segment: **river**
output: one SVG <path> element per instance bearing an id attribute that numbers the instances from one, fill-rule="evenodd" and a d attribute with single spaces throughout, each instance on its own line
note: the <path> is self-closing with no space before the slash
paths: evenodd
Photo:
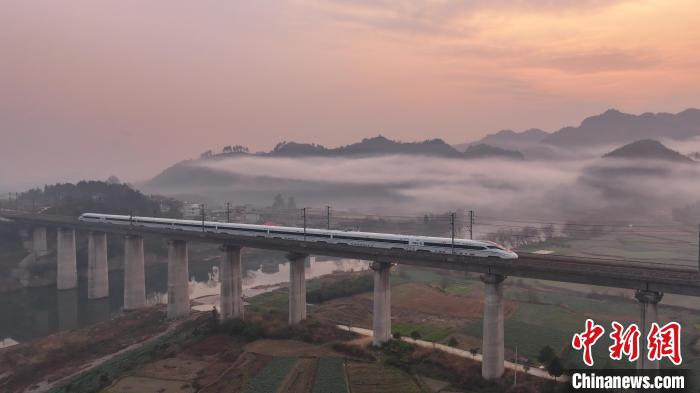
<path id="1" fill-rule="evenodd" d="M 81 280 L 76 290 L 58 290 L 53 287 L 29 288 L 0 295 L 0 348 L 42 337 L 57 332 L 86 326 L 112 317 L 120 313 L 123 303 L 123 271 L 110 271 L 109 276 L 110 291 L 108 298 L 87 300 L 87 282 Z M 218 262 L 189 261 L 190 282 L 190 298 L 202 303 L 194 308 L 200 310 L 211 309 L 215 304 L 218 308 L 218 296 L 220 289 L 218 278 Z M 279 264 L 264 264 L 256 270 L 245 270 L 243 285 L 244 297 L 250 297 L 276 288 L 289 280 L 289 263 L 281 258 Z M 356 271 L 368 269 L 367 261 L 347 259 L 319 259 L 311 258 L 306 270 L 306 279 L 327 275 L 337 271 Z M 167 265 L 159 264 L 148 267 L 146 271 L 146 284 L 147 300 L 148 304 L 167 303 Z"/>

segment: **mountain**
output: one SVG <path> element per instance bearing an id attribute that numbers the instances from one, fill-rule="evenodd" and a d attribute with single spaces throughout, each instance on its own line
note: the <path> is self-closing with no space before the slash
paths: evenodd
<path id="1" fill-rule="evenodd" d="M 573 149 L 580 147 L 602 145 L 616 143 L 628 143 L 632 141 L 643 139 L 666 138 L 682 140 L 700 135 L 700 109 L 688 109 L 677 114 L 663 113 L 644 113 L 640 115 L 633 115 L 611 109 L 601 114 L 587 118 L 577 127 L 565 127 L 545 137 L 542 141 L 543 143 Z"/>
<path id="2" fill-rule="evenodd" d="M 667 161 L 689 163 L 695 161 L 675 151 L 668 148 L 656 140 L 644 139 L 623 146 L 608 153 L 603 156 L 605 158 L 643 159 L 653 159 Z"/>
<path id="3" fill-rule="evenodd" d="M 540 129 L 536 129 L 532 128 L 521 132 L 516 132 L 512 130 L 501 130 L 494 134 L 490 134 L 475 142 L 456 145 L 452 146 L 457 150 L 462 151 L 466 150 L 470 146 L 480 144 L 484 144 L 504 149 L 515 150 L 520 150 L 531 146 L 537 144 L 550 134 Z"/>
<path id="4" fill-rule="evenodd" d="M 523 159 L 520 152 L 484 144 L 480 147 L 470 150 L 467 155 L 440 139 L 434 139 L 417 142 L 406 142 L 394 141 L 380 135 L 372 138 L 366 138 L 359 142 L 335 148 L 327 148 L 321 145 L 310 143 L 284 142 L 278 143 L 272 151 L 252 154 L 243 146 L 236 146 L 234 150 L 229 145 L 220 153 L 216 154 L 209 150 L 200 156 L 200 160 L 212 161 L 243 156 L 272 157 L 346 157 L 351 158 L 393 155 L 429 156 L 445 158 L 471 158 L 504 157 L 515 159 Z M 159 178 L 171 176 L 166 170 Z"/>
<path id="5" fill-rule="evenodd" d="M 458 158 L 462 155 L 451 146 L 440 139 L 435 139 L 418 142 L 410 142 L 408 143 L 390 140 L 380 135 L 372 138 L 366 138 L 359 142 L 336 148 L 327 148 L 320 145 L 312 144 L 304 144 L 292 142 L 284 142 L 277 145 L 271 152 L 262 154 L 268 156 L 293 156 L 297 157 L 306 156 L 321 156 L 336 157 L 359 156 L 371 156 L 397 154 L 418 155 L 424 155 L 451 158 Z"/>
<path id="6" fill-rule="evenodd" d="M 470 145 L 463 154 L 463 157 L 471 159 L 487 158 L 496 157 L 517 160 L 522 160 L 526 157 L 519 151 L 509 150 L 485 144 L 477 144 L 475 145 Z"/>

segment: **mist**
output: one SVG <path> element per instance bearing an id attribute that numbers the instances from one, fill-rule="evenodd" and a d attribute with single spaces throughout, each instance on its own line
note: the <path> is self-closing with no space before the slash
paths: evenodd
<path id="1" fill-rule="evenodd" d="M 627 160 L 592 158 L 561 161 L 512 161 L 500 159 L 468 160 L 413 156 L 391 156 L 356 158 L 278 158 L 246 156 L 236 158 L 185 162 L 172 167 L 143 187 L 150 192 L 160 192 L 190 200 L 211 203 L 231 202 L 237 204 L 270 205 L 275 194 L 294 197 L 299 206 L 320 207 L 328 204 L 336 208 L 379 214 L 414 214 L 472 209 L 482 214 L 514 218 L 532 218 L 552 220 L 594 218 L 633 221 L 670 220 L 672 208 L 696 202 L 699 198 L 700 185 L 695 181 L 700 175 L 700 165 L 671 163 L 649 160 Z"/>

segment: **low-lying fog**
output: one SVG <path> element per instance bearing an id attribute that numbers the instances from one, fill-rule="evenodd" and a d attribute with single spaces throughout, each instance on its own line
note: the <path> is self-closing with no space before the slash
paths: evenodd
<path id="1" fill-rule="evenodd" d="M 333 207 L 384 214 L 434 212 L 462 209 L 475 209 L 480 213 L 514 218 L 631 220 L 635 221 L 670 220 L 672 208 L 694 203 L 700 199 L 700 164 L 679 164 L 649 160 L 627 160 L 594 158 L 560 161 L 512 161 L 500 159 L 469 160 L 411 156 L 391 156 L 360 158 L 279 158 L 245 156 L 220 160 L 194 161 L 179 166 L 170 176 L 147 185 L 147 190 L 172 194 L 192 200 L 203 199 L 208 203 L 229 201 L 239 204 L 269 205 L 276 193 L 294 197 L 298 206 L 320 207 L 330 203 Z"/>

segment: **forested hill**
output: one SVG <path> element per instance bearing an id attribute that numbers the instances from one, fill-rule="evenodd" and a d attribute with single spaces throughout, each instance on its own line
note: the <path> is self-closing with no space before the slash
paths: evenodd
<path id="1" fill-rule="evenodd" d="M 75 184 L 69 183 L 59 183 L 52 185 L 47 185 L 42 189 L 38 188 L 27 191 L 18 195 L 18 202 L 25 207 L 31 206 L 45 214 L 51 214 L 75 216 L 85 212 L 95 212 L 117 214 L 128 214 L 169 217 L 181 217 L 181 202 L 174 199 L 160 196 L 148 196 L 126 184 L 114 183 L 99 181 L 81 181 Z"/>

